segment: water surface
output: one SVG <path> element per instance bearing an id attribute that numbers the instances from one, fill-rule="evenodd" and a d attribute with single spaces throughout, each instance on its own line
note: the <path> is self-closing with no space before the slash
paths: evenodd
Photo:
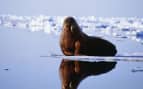
<path id="1" fill-rule="evenodd" d="M 79 87 L 77 89 L 96 89 L 94 88 L 103 89 L 108 89 L 106 88 L 115 89 L 142 89 L 143 85 L 142 86 L 143 76 L 142 78 L 143 72 L 143 55 L 142 32 L 142 18 L 134 18 L 126 19 L 128 18 L 105 19 L 86 18 L 76 17 L 84 32 L 90 35 L 99 36 L 110 41 L 117 46 L 118 54 L 114 57 L 104 57 L 82 56 L 64 56 L 61 51 L 59 45 L 59 36 L 61 29 L 62 22 L 61 21 L 62 18 L 53 17 L 51 18 L 49 17 L 46 19 L 42 17 L 23 17 L 19 18 L 15 17 L 11 20 L 12 17 L 5 17 L 1 16 L 0 25 L 0 85 L 0 89 L 62 89 L 62 79 L 66 81 L 65 86 L 71 88 Z M 41 18 L 44 22 L 41 22 Z M 50 30 L 48 29 L 50 26 Z"/>

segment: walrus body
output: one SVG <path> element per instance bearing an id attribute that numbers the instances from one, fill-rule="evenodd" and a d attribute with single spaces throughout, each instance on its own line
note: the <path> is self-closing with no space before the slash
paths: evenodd
<path id="1" fill-rule="evenodd" d="M 61 36 L 60 41 L 60 43 L 61 49 L 64 55 L 69 56 L 80 55 L 97 56 L 113 56 L 115 55 L 117 51 L 115 46 L 113 44 L 106 40 L 102 39 L 98 37 L 89 36 L 81 31 L 81 30 L 74 18 L 70 17 L 68 17 L 64 20 L 62 32 L 60 38 Z"/>

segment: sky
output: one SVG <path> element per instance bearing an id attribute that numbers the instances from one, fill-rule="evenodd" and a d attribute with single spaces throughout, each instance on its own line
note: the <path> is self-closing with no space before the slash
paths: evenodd
<path id="1" fill-rule="evenodd" d="M 94 16 L 92 15 L 99 17 L 142 17 L 143 15 L 142 9 L 143 7 L 142 2 L 143 4 L 143 0 L 0 0 L 0 14 L 7 14 L 24 15 L 32 16 L 35 15 L 49 15 L 60 16 L 67 15 L 74 16 L 72 15 L 79 16 Z"/>

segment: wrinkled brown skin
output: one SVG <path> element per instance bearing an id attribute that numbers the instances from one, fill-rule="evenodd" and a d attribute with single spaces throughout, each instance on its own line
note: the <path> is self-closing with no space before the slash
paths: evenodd
<path id="1" fill-rule="evenodd" d="M 60 74 L 60 75 L 62 83 L 62 89 L 77 89 L 78 86 L 82 80 L 89 76 L 95 76 L 106 73 L 110 71 L 114 68 L 115 68 L 116 64 L 116 62 L 93 62 L 77 61 L 72 61 L 67 59 L 63 59 L 60 65 L 60 70 L 59 68 Z"/>
<path id="2" fill-rule="evenodd" d="M 65 18 L 63 25 L 61 34 L 60 39 L 60 46 L 62 51 L 64 55 L 69 56 L 80 55 L 97 56 L 114 56 L 117 52 L 115 45 L 114 45 L 108 41 L 100 38 L 98 37 L 88 36 L 87 34 L 83 33 L 81 29 L 74 18 L 72 17 L 69 17 Z"/>

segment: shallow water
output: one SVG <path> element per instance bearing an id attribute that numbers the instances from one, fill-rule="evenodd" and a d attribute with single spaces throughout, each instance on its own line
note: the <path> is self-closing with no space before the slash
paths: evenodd
<path id="1" fill-rule="evenodd" d="M 85 61 L 83 58 L 83 61 L 79 61 L 78 58 L 77 58 L 73 60 L 59 58 L 51 57 L 30 57 L 32 58 L 24 57 L 16 57 L 18 58 L 14 58 L 4 59 L 0 61 L 0 88 L 3 89 L 61 89 L 61 79 L 62 79 L 69 82 L 67 85 L 68 89 L 77 89 L 75 88 L 69 88 L 71 87 L 78 86 L 78 89 L 88 89 L 86 88 L 92 89 L 96 88 L 101 89 L 107 89 L 107 87 L 113 89 L 137 89 L 142 89 L 143 85 L 142 86 L 143 76 L 142 78 L 143 72 L 143 62 L 139 61 L 125 61 L 119 60 L 121 61 L 116 61 L 116 59 L 111 61 L 105 61 L 104 59 L 101 61 L 94 59 L 94 61 Z M 73 83 L 79 82 L 79 84 L 75 84 Z M 76 62 L 78 63 L 76 66 Z M 79 72 L 75 72 L 75 70 L 77 71 Z"/>
<path id="2" fill-rule="evenodd" d="M 83 56 L 63 56 L 59 46 L 59 35 L 51 33 L 46 34 L 42 31 L 32 32 L 27 28 L 18 28 L 16 24 L 16 26 L 8 27 L 2 23 L 0 27 L 0 89 L 61 89 L 62 85 L 62 79 L 66 81 L 65 86 L 68 87 L 67 89 L 78 87 L 78 89 L 94 89 L 96 88 L 101 89 L 105 89 L 109 88 L 114 89 L 142 89 L 143 85 L 142 86 L 143 76 L 142 78 L 143 72 L 143 45 L 140 41 L 129 39 L 135 36 L 142 37 L 141 32 L 141 26 L 138 25 L 135 31 L 137 35 L 127 35 L 134 30 L 128 31 L 131 29 L 123 29 L 128 34 L 123 34 L 119 35 L 120 31 L 114 31 L 119 34 L 109 35 L 105 34 L 107 29 L 102 29 L 100 28 L 107 28 L 106 26 L 110 25 L 105 23 L 100 24 L 104 26 L 97 26 L 101 31 L 94 31 L 95 35 L 97 34 L 103 38 L 108 40 L 115 44 L 117 48 L 118 52 L 115 57 L 105 57 Z M 86 24 L 82 26 L 87 34 L 92 35 L 93 31 L 86 29 Z M 142 21 L 133 19 L 134 22 L 140 22 Z M 130 24 L 133 22 L 129 20 Z M 93 20 L 89 20 L 90 23 Z M 116 23 L 119 23 L 117 19 Z M 107 33 L 111 31 L 109 29 Z M 124 26 L 120 24 L 122 26 L 117 26 L 119 27 Z M 136 26 L 132 27 L 132 28 L 136 27 Z M 104 30 L 103 34 L 102 30 Z M 51 21 L 53 20 L 48 20 Z"/>

